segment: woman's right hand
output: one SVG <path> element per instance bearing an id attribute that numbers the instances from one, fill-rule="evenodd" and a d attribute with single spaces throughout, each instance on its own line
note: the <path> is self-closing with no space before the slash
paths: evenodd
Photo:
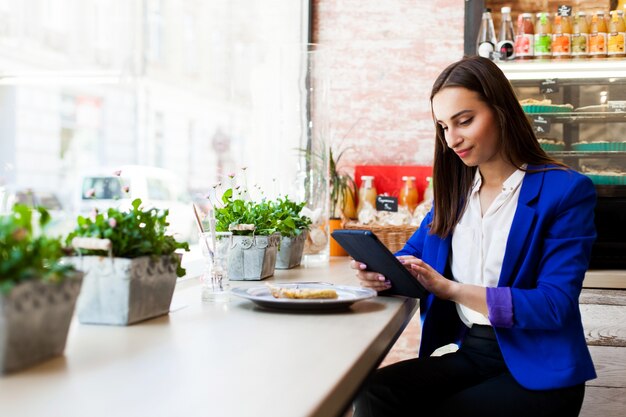
<path id="1" fill-rule="evenodd" d="M 380 274 L 381 273 L 370 271 L 366 271 L 367 265 L 361 262 L 356 261 L 352 260 L 350 264 L 351 268 L 357 270 L 356 275 L 359 280 L 362 287 L 370 288 L 377 291 L 383 291 L 389 289 L 391 285 L 390 281 Z"/>

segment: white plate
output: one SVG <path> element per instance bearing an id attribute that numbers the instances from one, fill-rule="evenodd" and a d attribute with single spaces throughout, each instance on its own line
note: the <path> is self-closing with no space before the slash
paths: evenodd
<path id="1" fill-rule="evenodd" d="M 270 285 L 283 288 L 314 289 L 333 289 L 337 292 L 338 298 L 334 299 L 298 299 L 276 298 L 272 296 L 267 285 L 260 285 L 248 288 L 238 287 L 232 289 L 232 293 L 236 295 L 250 300 L 262 307 L 298 310 L 310 310 L 347 308 L 355 302 L 371 298 L 377 295 L 376 291 L 366 288 L 347 286 L 335 285 L 327 283 L 315 282 L 282 283 L 272 282 Z"/>

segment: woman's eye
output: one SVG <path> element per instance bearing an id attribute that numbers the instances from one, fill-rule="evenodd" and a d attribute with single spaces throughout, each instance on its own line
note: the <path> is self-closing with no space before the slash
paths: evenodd
<path id="1" fill-rule="evenodd" d="M 468 119 L 461 121 L 459 124 L 463 126 L 467 126 L 468 125 L 472 122 L 473 118 L 468 118 Z"/>

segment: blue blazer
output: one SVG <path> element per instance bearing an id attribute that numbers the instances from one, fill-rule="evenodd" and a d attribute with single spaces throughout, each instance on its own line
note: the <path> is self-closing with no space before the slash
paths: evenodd
<path id="1" fill-rule="evenodd" d="M 585 273 L 588 267 L 592 244 L 595 239 L 594 210 L 596 197 L 593 185 L 587 177 L 572 170 L 550 170 L 537 172 L 527 172 L 522 183 L 518 203 L 507 242 L 498 287 L 510 287 L 513 306 L 513 327 L 493 327 L 505 361 L 515 380 L 527 389 L 542 390 L 572 386 L 596 377 L 590 354 L 586 344 L 578 302 Z M 437 348 L 450 343 L 459 343 L 466 330 L 457 313 L 453 302 L 439 299 L 431 295 L 419 301 L 423 329 L 419 356 L 428 356 Z M 432 209 L 416 232 L 397 255 L 412 255 L 422 259 L 450 279 L 448 265 L 451 243 L 451 235 L 444 239 L 428 232 L 432 217 Z M 528 167 L 529 170 L 545 167 Z"/>

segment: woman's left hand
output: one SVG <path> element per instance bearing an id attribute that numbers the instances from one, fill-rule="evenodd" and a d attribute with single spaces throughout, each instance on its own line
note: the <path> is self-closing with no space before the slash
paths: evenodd
<path id="1" fill-rule="evenodd" d="M 424 288 L 437 297 L 441 299 L 451 299 L 454 291 L 458 283 L 448 279 L 443 276 L 428 264 L 420 259 L 410 256 L 403 256 L 398 258 L 407 268 L 411 273 L 424 287 Z"/>

